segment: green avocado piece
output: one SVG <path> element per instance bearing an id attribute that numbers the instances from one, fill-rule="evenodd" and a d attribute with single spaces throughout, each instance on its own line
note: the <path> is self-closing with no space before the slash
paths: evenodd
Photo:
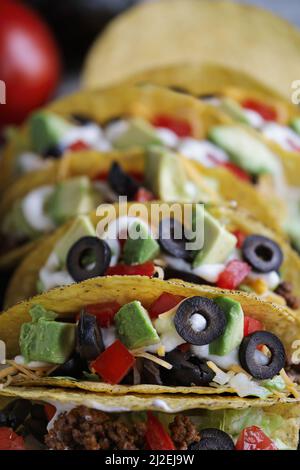
<path id="1" fill-rule="evenodd" d="M 28 125 L 29 127 L 29 134 L 31 139 L 32 145 L 33 150 L 38 153 L 44 153 L 48 149 L 58 144 L 66 133 L 74 127 L 74 126 L 65 119 L 51 112 L 45 111 L 41 111 L 33 114 L 29 119 Z"/>
<path id="2" fill-rule="evenodd" d="M 223 311 L 225 313 L 227 321 L 226 327 L 224 333 L 218 338 L 209 344 L 209 354 L 224 356 L 228 354 L 233 350 L 239 346 L 242 341 L 243 337 L 244 323 L 244 314 L 240 303 L 228 297 L 222 296 L 215 299 L 215 301 Z"/>
<path id="3" fill-rule="evenodd" d="M 65 266 L 67 256 L 70 249 L 76 241 L 77 242 L 80 238 L 87 236 L 96 236 L 95 229 L 89 217 L 84 215 L 81 215 L 76 218 L 68 230 L 60 240 L 56 244 L 53 250 L 57 256 L 61 266 Z"/>
<path id="4" fill-rule="evenodd" d="M 293 130 L 299 134 L 300 134 L 300 117 L 297 117 L 293 119 L 290 123 L 290 128 L 291 126 Z"/>
<path id="5" fill-rule="evenodd" d="M 146 121 L 140 118 L 134 118 L 129 121 L 129 125 L 128 129 L 117 138 L 113 143 L 114 147 L 120 150 L 123 150 L 134 147 L 146 147 L 153 144 L 162 144 L 161 139 L 157 135 L 154 127 Z"/>
<path id="6" fill-rule="evenodd" d="M 187 178 L 183 167 L 181 161 L 175 153 L 160 146 L 150 146 L 145 156 L 145 182 L 147 187 L 154 193 L 157 198 L 167 202 L 189 202 L 199 200 L 199 192 L 196 187 L 191 187 Z"/>
<path id="7" fill-rule="evenodd" d="M 36 305 L 29 310 L 32 317 L 32 322 L 22 324 L 19 342 L 21 353 L 24 357 L 26 362 L 35 361 L 40 361 L 58 364 L 62 364 L 68 360 L 75 348 L 75 338 L 76 328 L 75 324 L 59 322 L 55 321 L 56 315 L 54 312 L 48 311 L 41 305 Z"/>
<path id="8" fill-rule="evenodd" d="M 233 163 L 252 175 L 258 175 L 266 173 L 275 173 L 278 169 L 278 165 L 276 157 L 270 149 L 261 141 L 257 138 L 249 131 L 241 127 L 226 125 L 212 127 L 209 133 L 209 138 L 217 145 L 224 149 L 229 155 Z"/>
<path id="9" fill-rule="evenodd" d="M 142 264 L 146 262 L 155 258 L 158 254 L 160 249 L 158 244 L 156 240 L 152 238 L 148 231 L 148 227 L 142 222 L 135 221 L 131 228 L 138 237 L 139 234 L 139 238 L 134 239 L 129 236 L 124 244 L 123 257 L 124 262 L 129 265 L 136 264 Z"/>
<path id="10" fill-rule="evenodd" d="M 84 176 L 73 178 L 58 183 L 55 187 L 54 191 L 49 198 L 46 204 L 46 211 L 48 214 L 57 225 L 60 225 L 72 218 L 79 215 L 88 213 L 95 208 L 95 197 L 92 185 L 88 177 Z"/>
<path id="11" fill-rule="evenodd" d="M 239 104 L 239 103 L 231 99 L 226 97 L 227 98 L 223 98 L 221 102 L 220 109 L 226 113 L 236 121 L 240 122 L 244 124 L 250 124 L 250 122 L 246 114 L 243 109 Z"/>
<path id="12" fill-rule="evenodd" d="M 122 343 L 129 349 L 134 349 L 158 343 L 160 339 L 156 331 L 152 325 L 152 323 L 147 311 L 144 308 L 139 301 L 133 301 L 121 307 L 115 316 L 115 323 L 117 331 L 117 334 Z"/>
<path id="13" fill-rule="evenodd" d="M 4 235 L 9 236 L 12 238 L 21 239 L 25 238 L 29 240 L 33 240 L 39 236 L 39 232 L 31 227 L 28 223 L 24 215 L 22 208 L 22 201 L 18 199 L 14 204 L 12 208 L 5 216 L 2 223 L 1 231 Z"/>
<path id="14" fill-rule="evenodd" d="M 196 268 L 201 265 L 208 264 L 220 264 L 226 261 L 226 260 L 235 247 L 237 242 L 236 237 L 229 232 L 221 225 L 217 219 L 216 219 L 206 211 L 204 211 L 204 236 L 203 247 L 196 255 L 193 262 L 193 267 Z M 201 206 L 196 206 L 195 217 L 200 216 L 203 209 Z"/>

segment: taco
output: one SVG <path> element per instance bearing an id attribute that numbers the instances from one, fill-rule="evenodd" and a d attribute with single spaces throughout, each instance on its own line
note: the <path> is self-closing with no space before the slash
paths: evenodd
<path id="1" fill-rule="evenodd" d="M 88 280 L 73 285 L 55 289 L 17 305 L 3 313 L 0 318 L 0 337 L 6 344 L 8 360 L 4 369 L 0 373 L 3 386 L 10 384 L 21 386 L 48 386 L 74 388 L 95 392 L 122 395 L 127 393 L 156 394 L 160 393 L 210 395 L 230 394 L 243 397 L 254 396 L 261 398 L 299 398 L 299 393 L 293 380 L 297 374 L 299 335 L 299 319 L 284 307 L 262 301 L 254 296 L 243 292 L 229 291 L 207 286 L 198 286 L 182 282 L 163 281 L 140 276 L 110 276 Z"/>
<path id="2" fill-rule="evenodd" d="M 181 398 L 159 396 L 154 399 L 132 395 L 117 397 L 82 392 L 33 388 L 17 389 L 9 386 L 3 393 L 12 401 L 1 410 L 0 450 L 46 449 L 59 450 L 180 450 L 297 450 L 299 429 L 299 408 L 292 404 L 277 405 L 257 399 L 251 400 L 251 404 L 245 399 L 235 398 L 205 397 Z"/>
<path id="3" fill-rule="evenodd" d="M 226 155 L 220 148 L 206 141 L 201 142 L 188 136 L 197 136 L 201 141 L 213 124 L 221 124 L 223 120 L 215 110 L 188 97 L 150 86 L 140 87 L 122 87 L 105 91 L 75 95 L 53 105 L 53 109 L 40 112 L 31 117 L 24 129 L 17 133 L 7 148 L 2 164 L 1 176 L 8 182 L 16 176 L 14 169 L 28 158 L 28 146 L 26 152 L 15 151 L 19 145 L 20 135 L 30 135 L 32 141 L 29 145 L 41 151 L 33 157 L 47 168 L 29 172 L 17 180 L 5 193 L 0 204 L 1 228 L 2 235 L 0 267 L 5 268 L 31 250 L 33 244 L 43 233 L 51 230 L 67 219 L 96 207 L 98 203 L 112 199 L 120 194 L 140 200 L 146 200 L 154 197 L 167 201 L 203 201 L 234 200 L 242 207 L 276 231 L 281 231 L 270 204 L 250 185 L 245 184 L 249 179 L 245 172 L 233 165 L 223 161 Z M 117 162 L 134 176 L 146 181 L 131 181 L 131 187 L 127 181 L 126 191 L 119 186 L 124 175 L 115 173 L 113 198 L 111 192 L 102 194 L 112 162 Z M 202 147 L 201 155 L 208 162 L 210 158 L 219 160 L 218 168 L 195 167 L 193 162 L 174 155 L 173 147 L 189 156 L 189 150 L 196 145 Z M 66 147 L 62 142 L 91 134 L 89 128 L 98 130 L 98 142 L 83 150 L 81 141 Z M 46 152 L 53 152 L 53 139 L 62 150 L 63 159 L 55 161 L 51 158 L 43 158 L 42 148 L 46 148 Z M 85 124 L 75 126 L 70 124 L 75 117 Z M 102 146 L 110 150 L 107 154 L 99 151 L 99 138 Z M 143 183 L 152 190 L 150 194 L 142 189 Z M 47 146 L 51 140 L 50 150 Z"/>
<path id="4" fill-rule="evenodd" d="M 296 248 L 300 251 L 300 213 L 299 209 L 300 193 L 299 185 L 300 165 L 300 113 L 296 106 L 285 100 L 279 95 L 255 81 L 236 70 L 211 64 L 201 65 L 182 64 L 155 70 L 149 70 L 129 80 L 134 83 L 147 80 L 152 83 L 168 86 L 181 92 L 191 94 L 203 101 L 210 104 L 243 126 L 249 126 L 253 131 L 250 138 L 246 138 L 241 128 L 238 133 L 234 126 L 216 126 L 211 128 L 208 133 L 208 139 L 228 153 L 229 161 L 247 173 L 256 177 L 256 187 L 268 198 L 271 192 L 275 197 L 273 201 L 268 199 L 274 208 L 278 212 L 278 199 L 285 202 L 282 212 L 277 214 L 277 218 L 287 232 Z M 260 156 L 261 171 L 257 171 L 254 154 L 260 154 L 252 146 L 256 133 L 260 134 L 273 153 L 273 163 L 269 169 L 263 168 L 263 161 Z M 200 148 L 192 147 L 184 148 L 182 153 L 198 160 L 207 167 L 207 162 L 200 158 Z M 247 158 L 242 158 L 242 142 L 248 150 L 252 148 Z"/>
<path id="5" fill-rule="evenodd" d="M 52 235 L 39 244 L 24 260 L 13 274 L 5 295 L 5 306 L 9 307 L 20 301 L 56 287 L 67 285 L 97 276 L 110 275 L 142 275 L 150 277 L 159 277 L 164 280 L 175 278 L 198 284 L 207 284 L 230 290 L 237 289 L 253 293 L 265 300 L 285 305 L 298 312 L 300 308 L 300 258 L 285 241 L 240 210 L 216 204 L 201 205 L 197 204 L 162 203 L 158 201 L 144 203 L 123 203 L 99 206 L 97 213 L 79 217 L 60 228 Z M 85 253 L 89 250 L 96 261 L 91 270 L 90 259 L 84 264 Z M 188 245 L 189 241 L 198 235 L 198 244 Z M 171 191 L 171 182 L 166 188 Z"/>

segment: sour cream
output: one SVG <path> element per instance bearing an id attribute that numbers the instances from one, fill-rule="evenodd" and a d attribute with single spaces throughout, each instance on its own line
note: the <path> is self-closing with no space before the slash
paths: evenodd
<path id="1" fill-rule="evenodd" d="M 47 232 L 53 230 L 55 227 L 55 225 L 51 218 L 46 214 L 45 209 L 45 203 L 48 197 L 52 194 L 54 190 L 54 186 L 42 186 L 42 187 L 35 189 L 25 196 L 21 203 L 22 210 L 25 218 L 28 224 L 35 230 L 42 232 Z"/>
<path id="2" fill-rule="evenodd" d="M 280 145 L 282 148 L 288 151 L 298 151 L 295 149 L 299 148 L 300 153 L 300 136 L 296 133 L 290 128 L 286 126 L 281 125 L 277 123 L 273 123 L 268 123 L 262 128 L 262 132 L 264 136 L 268 139 L 273 141 Z"/>
<path id="3" fill-rule="evenodd" d="M 171 267 L 177 270 L 185 272 L 196 275 L 200 277 L 210 283 L 214 283 L 218 281 L 217 280 L 221 272 L 223 272 L 225 268 L 225 264 L 210 264 L 202 265 L 196 268 L 192 268 L 190 264 L 184 260 L 170 256 L 164 254 L 163 258 L 166 263 Z"/>
<path id="4" fill-rule="evenodd" d="M 164 128 L 156 128 L 156 133 L 162 144 L 172 149 L 176 149 L 180 141 L 179 137 L 172 131 L 170 129 Z"/>
<path id="5" fill-rule="evenodd" d="M 102 335 L 103 341 L 105 348 L 107 348 L 112 344 L 114 343 L 117 338 L 116 332 L 116 328 L 113 326 L 112 326 L 105 328 L 101 328 Z"/>
<path id="6" fill-rule="evenodd" d="M 252 271 L 248 274 L 248 278 L 253 279 L 260 279 L 264 280 L 270 290 L 274 290 L 279 284 L 281 281 L 279 274 L 275 271 L 272 271 L 268 273 L 260 273 L 253 271 Z"/>
<path id="7" fill-rule="evenodd" d="M 104 133 L 106 138 L 109 142 L 113 143 L 123 134 L 128 130 L 129 126 L 129 122 L 125 120 L 121 119 L 119 119 L 119 120 L 111 122 L 111 123 L 107 125 L 104 131 Z"/>
<path id="8" fill-rule="evenodd" d="M 205 140 L 201 141 L 191 138 L 183 138 L 180 142 L 177 148 L 178 151 L 186 157 L 197 161 L 206 167 L 214 167 L 218 165 L 218 163 L 227 162 L 229 158 L 226 152 L 210 142 Z"/>
<path id="9" fill-rule="evenodd" d="M 46 292 L 47 291 L 55 287 L 69 285 L 75 283 L 74 279 L 71 276 L 66 270 L 59 270 L 59 259 L 54 251 L 49 257 L 45 266 L 40 269 L 39 274 L 39 278 L 43 285 Z"/>
<path id="10" fill-rule="evenodd" d="M 105 137 L 104 133 L 99 125 L 95 123 L 91 123 L 86 125 L 80 126 L 75 126 L 66 133 L 61 140 L 62 147 L 68 147 L 73 144 L 79 140 L 83 142 L 87 145 L 93 148 L 93 147 L 101 145 L 104 140 L 107 144 L 107 140 Z"/>
<path id="11" fill-rule="evenodd" d="M 33 171 L 39 170 L 44 168 L 48 166 L 49 164 L 50 163 L 46 160 L 40 157 L 39 155 L 32 152 L 25 152 L 21 154 L 20 154 L 18 158 L 18 171 L 23 174 L 23 173 L 27 173 Z"/>
<path id="12" fill-rule="evenodd" d="M 255 111 L 253 110 L 247 109 L 243 109 L 243 111 L 248 121 L 249 125 L 257 129 L 258 129 L 262 128 L 265 123 L 265 121 L 261 115 Z"/>

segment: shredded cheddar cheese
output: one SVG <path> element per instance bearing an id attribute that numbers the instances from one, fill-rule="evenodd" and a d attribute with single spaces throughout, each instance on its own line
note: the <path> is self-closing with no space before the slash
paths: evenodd
<path id="1" fill-rule="evenodd" d="M 296 398 L 300 398 L 300 394 L 296 387 L 295 383 L 288 377 L 284 369 L 281 369 L 280 374 L 281 377 L 284 381 L 286 385 L 287 390 Z"/>
<path id="2" fill-rule="evenodd" d="M 245 278 L 247 279 L 244 281 L 244 285 L 245 284 L 252 288 L 258 295 L 262 295 L 266 293 L 268 291 L 268 287 L 266 282 L 262 279 L 258 278 L 258 279 Z"/>
<path id="3" fill-rule="evenodd" d="M 149 353 L 143 351 L 139 352 L 137 351 L 133 353 L 131 350 L 135 357 L 142 357 L 146 359 L 150 360 L 165 368 L 169 370 L 172 369 L 173 366 L 169 363 Z"/>

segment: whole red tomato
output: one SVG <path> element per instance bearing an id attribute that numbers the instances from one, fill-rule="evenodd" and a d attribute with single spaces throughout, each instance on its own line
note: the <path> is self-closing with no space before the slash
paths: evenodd
<path id="1" fill-rule="evenodd" d="M 0 79 L 5 83 L 6 91 L 6 104 L 0 104 L 0 128 L 5 124 L 20 123 L 30 111 L 44 103 L 51 95 L 57 85 L 60 74 L 60 62 L 57 48 L 49 29 L 35 13 L 16 0 L 0 0 Z"/>

